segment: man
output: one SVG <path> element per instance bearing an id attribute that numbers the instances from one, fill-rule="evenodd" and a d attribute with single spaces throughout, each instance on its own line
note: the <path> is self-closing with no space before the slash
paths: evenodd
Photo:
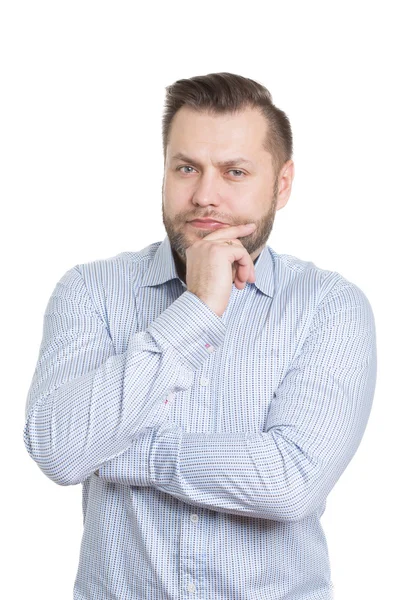
<path id="1" fill-rule="evenodd" d="M 47 306 L 40 354 L 28 397 L 24 438 L 28 452 L 47 476 L 60 485 L 83 484 L 84 529 L 74 600 L 161 600 L 194 599 L 325 600 L 333 598 L 328 553 L 320 522 L 327 496 L 357 450 L 368 420 L 375 386 L 376 356 L 374 317 L 363 291 L 337 274 L 291 256 L 278 254 L 267 245 L 275 215 L 289 200 L 294 173 L 291 129 L 287 115 L 273 105 L 269 92 L 257 82 L 227 72 L 181 80 L 168 87 L 163 125 L 165 167 L 162 208 L 167 237 L 139 251 L 72 267 L 58 282 Z"/>

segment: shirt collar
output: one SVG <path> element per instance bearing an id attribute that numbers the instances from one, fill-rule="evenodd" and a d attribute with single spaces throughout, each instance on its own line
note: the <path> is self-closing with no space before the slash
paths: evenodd
<path id="1" fill-rule="evenodd" d="M 186 289 L 185 283 L 178 276 L 168 236 L 166 236 L 159 246 L 149 267 L 145 273 L 140 287 L 153 286 L 165 283 L 170 280 L 178 278 Z M 255 265 L 255 270 L 256 280 L 254 284 L 261 292 L 273 298 L 274 290 L 274 266 L 272 257 L 268 246 L 265 246 L 257 258 Z"/>

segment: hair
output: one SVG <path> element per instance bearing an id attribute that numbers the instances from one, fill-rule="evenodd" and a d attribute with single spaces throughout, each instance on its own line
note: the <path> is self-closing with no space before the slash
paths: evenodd
<path id="1" fill-rule="evenodd" d="M 166 93 L 162 125 L 163 150 L 165 163 L 166 153 L 172 122 L 175 115 L 182 106 L 186 106 L 198 112 L 207 112 L 212 115 L 238 112 L 247 108 L 257 108 L 267 121 L 267 134 L 263 145 L 264 149 L 272 155 L 272 160 L 276 178 L 284 163 L 292 158 L 293 144 L 291 125 L 287 115 L 273 104 L 272 97 L 269 91 L 261 84 L 251 79 L 232 73 L 222 72 L 178 80 L 171 85 L 166 87 Z"/>

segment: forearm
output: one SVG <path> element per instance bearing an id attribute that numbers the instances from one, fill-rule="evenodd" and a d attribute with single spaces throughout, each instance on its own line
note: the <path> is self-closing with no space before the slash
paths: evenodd
<path id="1" fill-rule="evenodd" d="M 274 520 L 297 520 L 304 514 L 306 502 L 310 502 L 309 492 L 318 478 L 319 466 L 314 464 L 289 441 L 284 439 L 279 433 L 234 433 L 196 434 L 184 432 L 176 426 L 157 435 L 150 451 L 149 470 L 150 481 L 154 487 L 172 495 L 187 503 L 227 513 Z"/>
<path id="2" fill-rule="evenodd" d="M 301 447 L 278 431 L 255 434 L 197 434 L 185 433 L 179 428 L 173 428 L 163 433 L 155 442 L 150 454 L 149 467 L 149 484 L 189 504 L 227 513 L 280 521 L 297 521 L 308 516 L 322 505 L 356 449 L 357 444 L 345 449 L 335 462 L 308 455 Z"/>
<path id="3" fill-rule="evenodd" d="M 83 481 L 102 464 L 127 449 L 138 434 L 147 427 L 159 425 L 168 419 L 169 405 L 165 400 L 169 394 L 187 389 L 192 385 L 194 372 L 209 355 L 205 347 L 205 338 L 216 346 L 223 341 L 224 327 L 218 318 L 198 299 L 189 293 L 181 297 L 154 321 L 145 332 L 133 334 L 126 352 L 114 356 L 111 341 L 93 313 L 85 308 L 85 314 L 71 316 L 60 313 L 59 302 L 61 294 L 65 305 L 66 291 L 61 286 L 48 307 L 46 318 L 51 323 L 56 319 L 57 328 L 53 325 L 44 336 L 38 363 L 28 397 L 24 438 L 27 450 L 46 475 L 61 485 L 75 484 Z M 189 330 L 181 321 L 186 309 L 196 317 Z M 74 297 L 73 309 L 82 310 L 75 303 L 76 292 L 75 287 L 66 300 L 70 303 Z M 69 319 L 72 325 L 60 335 L 60 330 Z M 87 329 L 81 333 L 82 322 Z M 211 331 L 206 324 L 212 322 Z"/>
<path id="4" fill-rule="evenodd" d="M 140 340 L 136 336 L 125 354 L 111 357 L 96 369 L 63 385 L 42 399 L 38 399 L 28 417 L 24 433 L 28 451 L 46 475 L 58 483 L 66 485 L 81 482 L 91 474 L 97 466 L 127 448 L 138 433 L 148 425 L 163 422 L 168 417 L 168 404 L 163 403 L 164 397 L 177 389 L 189 387 L 192 382 L 192 373 L 179 369 L 169 352 L 147 351 L 140 347 Z"/>

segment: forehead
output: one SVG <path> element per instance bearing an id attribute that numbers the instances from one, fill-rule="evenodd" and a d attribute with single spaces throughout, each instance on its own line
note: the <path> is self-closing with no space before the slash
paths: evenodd
<path id="1" fill-rule="evenodd" d="M 268 127 L 264 116 L 256 109 L 248 108 L 235 113 L 214 114 L 204 111 L 198 112 L 184 105 L 177 112 L 172 121 L 167 149 L 167 156 L 171 156 L 178 152 L 188 153 L 189 151 L 208 152 L 214 151 L 231 153 L 233 149 L 241 155 L 249 152 L 253 156 L 260 153 L 267 154 L 263 146 L 265 142 Z"/>

